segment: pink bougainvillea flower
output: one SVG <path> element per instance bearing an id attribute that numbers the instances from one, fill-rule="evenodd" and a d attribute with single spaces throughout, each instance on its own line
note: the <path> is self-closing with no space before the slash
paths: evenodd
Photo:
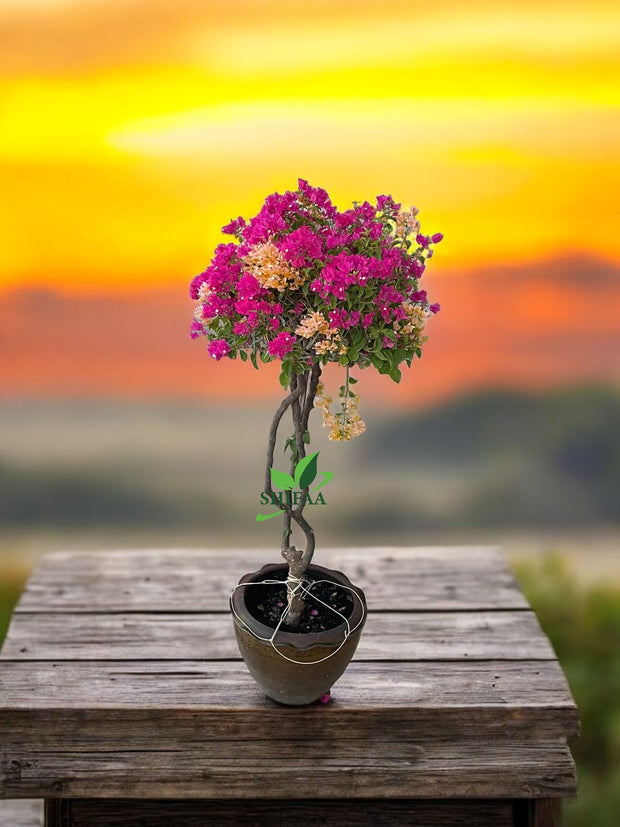
<path id="1" fill-rule="evenodd" d="M 345 327 L 349 329 L 358 325 L 359 325 L 361 317 L 361 311 L 350 311 L 349 315 L 344 324 Z"/>
<path id="2" fill-rule="evenodd" d="M 190 296 L 193 300 L 197 300 L 199 297 L 199 291 L 201 286 L 206 282 L 208 277 L 206 272 L 203 272 L 198 275 L 194 277 L 190 284 L 190 291 L 189 289 Z"/>
<path id="3" fill-rule="evenodd" d="M 245 298 L 249 299 L 253 298 L 261 293 L 266 293 L 262 289 L 257 279 L 252 275 L 247 273 L 242 275 L 236 286 L 237 293 L 240 298 Z"/>
<path id="4" fill-rule="evenodd" d="M 267 350 L 270 355 L 282 359 L 293 350 L 296 340 L 295 336 L 287 331 L 282 331 L 272 340 L 268 344 Z"/>
<path id="5" fill-rule="evenodd" d="M 331 202 L 327 192 L 301 178 L 296 191 L 269 194 L 258 213 L 247 221 L 240 216 L 224 226 L 224 232 L 235 237 L 217 246 L 209 266 L 192 280 L 189 293 L 197 304 L 189 336 L 206 336 L 212 358 L 246 358 L 271 357 L 284 361 L 281 382 L 312 365 L 322 367 L 329 362 L 383 369 L 389 360 L 392 376 L 400 362 L 410 362 L 426 341 L 424 330 L 429 316 L 440 311 L 438 303 L 430 304 L 426 290 L 419 289 L 419 281 L 442 233 L 422 234 L 415 207 L 404 213 L 390 195 L 378 195 L 375 204 L 365 201 L 341 212 Z M 398 224 L 404 214 L 410 218 L 411 232 L 404 235 Z"/>
<path id="6" fill-rule="evenodd" d="M 222 339 L 218 339 L 210 342 L 208 346 L 208 351 L 211 356 L 217 361 L 224 357 L 228 355 L 229 351 L 229 347 L 226 341 Z"/>
<path id="7" fill-rule="evenodd" d="M 304 225 L 292 232 L 283 239 L 278 246 L 280 250 L 284 253 L 289 263 L 295 267 L 301 267 L 311 263 L 315 259 L 320 258 L 322 251 L 322 245 L 321 238 L 311 231 L 308 227 Z"/>
<path id="8" fill-rule="evenodd" d="M 338 309 L 329 311 L 329 317 L 330 327 L 333 329 L 344 328 L 346 324 L 348 315 L 346 309 Z"/>
<path id="9" fill-rule="evenodd" d="M 391 195 L 377 195 L 377 211 L 392 215 L 397 214 L 401 207 L 401 203 L 395 203 Z"/>
<path id="10" fill-rule="evenodd" d="M 434 303 L 429 306 L 429 308 L 430 312 L 434 314 L 438 313 L 440 310 L 440 304 L 438 303 Z"/>
<path id="11" fill-rule="evenodd" d="M 259 308 L 259 304 L 256 300 L 252 298 L 248 298 L 244 297 L 236 301 L 234 305 L 234 308 L 236 312 L 242 315 L 249 315 L 250 313 L 257 312 Z"/>
<path id="12" fill-rule="evenodd" d="M 240 216 L 236 219 L 235 219 L 228 224 L 222 228 L 222 232 L 226 234 L 236 235 L 239 231 L 243 229 L 246 225 L 245 219 Z"/>

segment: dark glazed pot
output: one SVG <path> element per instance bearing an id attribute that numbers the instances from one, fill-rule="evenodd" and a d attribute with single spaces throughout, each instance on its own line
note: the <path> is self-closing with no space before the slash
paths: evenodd
<path id="1" fill-rule="evenodd" d="M 347 667 L 356 650 L 367 613 L 364 592 L 352 584 L 343 573 L 311 564 L 308 571 L 320 579 L 325 579 L 353 590 L 359 599 L 353 598 L 354 608 L 348 620 L 352 631 L 342 646 L 346 630 L 346 623 L 318 633 L 300 633 L 278 632 L 275 642 L 277 653 L 269 641 L 275 630 L 263 624 L 250 613 L 245 603 L 245 593 L 250 589 L 241 587 L 235 589 L 231 598 L 231 605 L 235 634 L 242 657 L 252 676 L 267 696 L 280 703 L 288 705 L 305 705 L 315 701 L 328 692 Z M 241 577 L 240 584 L 261 582 L 286 573 L 286 564 L 268 564 L 258 571 Z"/>

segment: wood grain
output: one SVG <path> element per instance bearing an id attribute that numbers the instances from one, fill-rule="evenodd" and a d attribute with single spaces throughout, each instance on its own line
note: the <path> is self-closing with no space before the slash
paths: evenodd
<path id="1" fill-rule="evenodd" d="M 393 827 L 397 825 L 423 825 L 427 827 L 513 827 L 511 801 L 480 801 L 462 800 L 433 802 L 424 800 L 391 801 L 384 799 L 339 801 L 322 799 L 275 802 L 267 800 L 187 801 L 154 801 L 79 799 L 49 803 L 50 827 L 164 827 L 179 825 L 186 827 L 239 827 L 288 827 L 296 823 L 309 827 L 324 827 L 327 823 L 341 827 Z"/>
<path id="2" fill-rule="evenodd" d="M 230 592 L 242 575 L 258 569 L 267 562 L 281 562 L 276 549 L 258 550 L 157 550 L 82 552 L 56 552 L 43 559 L 28 584 L 16 611 L 47 612 L 51 610 L 64 612 L 91 611 L 101 608 L 106 611 L 227 612 Z M 401 548 L 318 549 L 315 562 L 344 571 L 355 584 L 365 590 L 371 610 L 422 610 L 515 609 L 528 608 L 525 599 L 497 549 L 485 547 L 432 547 L 415 549 Z"/>
<path id="3" fill-rule="evenodd" d="M 0 666 L 0 726 L 6 739 L 11 733 L 18 742 L 34 738 L 54 737 L 60 719 L 66 738 L 70 722 L 84 737 L 88 721 L 102 739 L 109 726 L 116 726 L 118 739 L 138 736 L 137 721 L 154 721 L 155 737 L 164 738 L 163 721 L 170 718 L 180 740 L 188 736 L 184 727 L 200 728 L 200 737 L 230 738 L 244 730 L 246 739 L 273 737 L 275 729 L 284 738 L 304 727 L 306 737 L 328 730 L 332 737 L 354 737 L 361 729 L 363 738 L 378 730 L 385 739 L 395 727 L 397 735 L 404 725 L 433 738 L 457 732 L 470 734 L 483 724 L 492 733 L 501 728 L 536 733 L 536 737 L 575 737 L 578 733 L 578 714 L 558 662 L 514 662 L 506 661 L 438 663 L 352 663 L 333 689 L 334 701 L 329 705 L 295 709 L 282 707 L 263 696 L 242 663 L 184 662 L 142 662 L 121 663 L 3 662 Z"/>
<path id="4" fill-rule="evenodd" d="M 576 794 L 575 768 L 566 741 L 579 733 L 578 713 L 553 650 L 498 552 L 489 548 L 330 549 L 320 553 L 320 562 L 342 570 L 365 589 L 371 610 L 355 660 L 336 685 L 332 704 L 299 709 L 281 707 L 263 696 L 240 661 L 228 612 L 228 595 L 240 576 L 278 555 L 257 551 L 60 552 L 44 559 L 32 578 L 14 616 L 0 661 L 0 797 L 59 799 L 59 805 L 48 804 L 50 824 L 88 824 L 88 803 L 72 799 L 189 799 L 186 812 L 191 814 L 195 799 L 226 800 L 276 813 L 271 803 L 302 786 L 307 800 L 346 799 L 351 812 L 376 814 L 370 799 L 380 794 L 388 807 L 424 806 L 422 799 L 433 798 L 456 820 L 460 810 L 439 799 L 503 799 L 497 819 L 520 812 L 543 821 L 558 810 L 552 803 L 518 811 L 509 800 L 553 799 Z M 135 811 L 118 815 L 120 824 L 143 823 Z M 472 810 L 468 820 L 435 822 L 476 824 Z M 382 823 L 370 817 L 353 823 Z M 110 824 L 101 810 L 98 823 Z"/>
<path id="5" fill-rule="evenodd" d="M 540 799 L 530 802 L 530 823 L 529 827 L 560 827 L 561 823 L 561 801 L 557 799 Z"/>
<path id="6" fill-rule="evenodd" d="M 19 613 L 14 616 L 0 659 L 47 660 L 108 660 L 131 659 L 161 660 L 194 659 L 228 660 L 240 658 L 230 616 L 217 614 L 89 614 Z M 413 613 L 397 612 L 370 614 L 355 657 L 359 660 L 371 660 L 554 659 L 555 655 L 533 612 L 521 610 L 496 612 Z"/>
<path id="7" fill-rule="evenodd" d="M 348 754 L 347 745 L 327 755 L 324 748 L 315 750 L 299 737 L 295 743 L 281 745 L 278 739 L 264 742 L 262 754 L 246 756 L 242 733 L 237 742 L 238 754 L 222 756 L 219 750 L 189 743 L 181 750 L 156 749 L 104 750 L 73 752 L 61 748 L 24 750 L 9 754 L 5 760 L 2 794 L 9 797 L 100 797 L 123 798 L 287 798 L 293 790 L 303 788 L 307 798 L 368 798 L 381 790 L 382 796 L 393 798 L 455 798 L 556 797 L 574 794 L 574 763 L 567 745 L 527 741 L 490 743 L 488 738 L 454 742 L 446 741 L 426 742 L 422 747 L 411 743 L 409 755 L 393 754 L 392 744 L 376 741 L 365 754 Z"/>

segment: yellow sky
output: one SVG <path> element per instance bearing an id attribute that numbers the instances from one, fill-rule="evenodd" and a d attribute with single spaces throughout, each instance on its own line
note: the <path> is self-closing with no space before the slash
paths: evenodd
<path id="1" fill-rule="evenodd" d="M 224 224 L 234 215 L 255 213 L 267 192 L 295 187 L 298 175 L 326 188 L 340 206 L 384 192 L 420 208 L 424 229 L 446 233 L 440 256 L 447 267 L 531 261 L 569 251 L 620 260 L 620 235 L 616 230 L 617 194 L 620 188 L 620 8 L 616 2 L 435 2 L 423 11 L 405 0 L 322 0 L 309 4 L 278 0 L 6 0 L 0 7 L 0 30 L 7 45 L 0 54 L 0 176 L 3 192 L 0 210 L 0 285 L 41 284 L 72 289 L 103 289 L 181 283 L 206 262 Z"/>

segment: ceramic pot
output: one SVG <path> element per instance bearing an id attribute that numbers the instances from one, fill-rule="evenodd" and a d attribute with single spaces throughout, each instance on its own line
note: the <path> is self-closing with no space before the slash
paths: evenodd
<path id="1" fill-rule="evenodd" d="M 277 652 L 269 641 L 275 630 L 262 623 L 251 614 L 246 603 L 246 594 L 254 587 L 241 585 L 277 578 L 282 579 L 287 573 L 287 564 L 268 564 L 258 571 L 242 577 L 231 598 L 231 606 L 235 633 L 240 652 L 252 676 L 267 696 L 280 703 L 288 705 L 305 705 L 316 701 L 328 692 L 347 667 L 356 650 L 367 613 L 364 592 L 352 584 L 343 573 L 320 566 L 311 564 L 308 570 L 317 579 L 326 580 L 353 590 L 353 610 L 348 620 L 351 632 L 346 638 L 347 626 L 344 622 L 333 628 L 316 633 L 296 633 L 279 631 L 274 641 Z"/>

